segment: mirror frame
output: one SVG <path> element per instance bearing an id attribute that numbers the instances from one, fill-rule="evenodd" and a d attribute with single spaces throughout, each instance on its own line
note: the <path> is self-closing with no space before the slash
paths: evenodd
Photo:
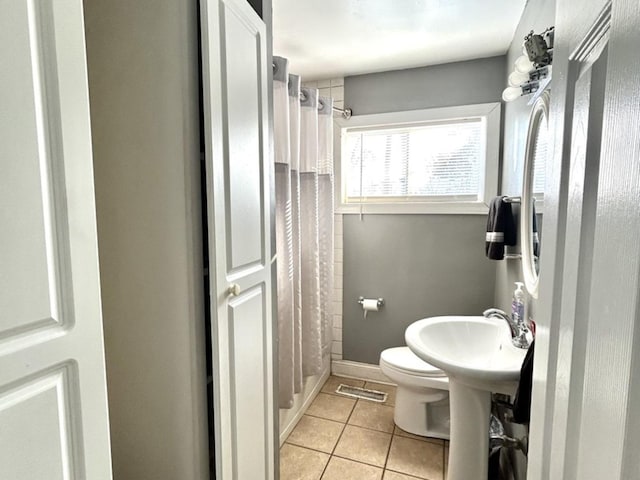
<path id="1" fill-rule="evenodd" d="M 531 112 L 529 122 L 526 144 L 521 200 L 520 221 L 520 236 L 524 282 L 529 293 L 534 298 L 538 298 L 539 273 L 536 268 L 533 252 L 532 218 L 534 201 L 533 190 L 534 156 L 537 133 L 542 124 L 549 128 L 549 94 L 546 90 L 536 101 Z"/>

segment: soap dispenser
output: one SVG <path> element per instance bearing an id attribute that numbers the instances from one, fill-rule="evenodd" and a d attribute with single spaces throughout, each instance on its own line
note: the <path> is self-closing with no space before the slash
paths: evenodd
<path id="1" fill-rule="evenodd" d="M 523 289 L 524 284 L 521 282 L 515 282 L 516 288 L 513 295 L 512 306 L 512 319 L 515 324 L 522 326 L 525 320 L 525 293 Z"/>

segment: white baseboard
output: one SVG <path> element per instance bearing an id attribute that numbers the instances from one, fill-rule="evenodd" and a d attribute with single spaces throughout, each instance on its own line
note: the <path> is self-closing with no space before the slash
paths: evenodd
<path id="1" fill-rule="evenodd" d="M 326 361 L 322 373 L 318 376 L 310 377 L 306 377 L 303 392 L 295 395 L 294 402 L 294 406 L 290 409 L 279 409 L 280 419 L 279 423 L 280 427 L 280 433 L 279 438 L 281 447 L 304 414 L 323 386 L 330 374 L 330 363 Z"/>
<path id="2" fill-rule="evenodd" d="M 393 384 L 393 382 L 383 373 L 378 365 L 369 364 L 345 360 L 333 360 L 331 364 L 331 371 L 333 375 L 352 378 L 367 380 L 380 383 Z"/>

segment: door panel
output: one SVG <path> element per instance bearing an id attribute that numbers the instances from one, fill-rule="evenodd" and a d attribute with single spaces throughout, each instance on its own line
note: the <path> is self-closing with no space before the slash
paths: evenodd
<path id="1" fill-rule="evenodd" d="M 74 454 L 79 449 L 78 440 L 81 434 L 77 429 L 79 421 L 74 410 L 69 410 L 69 405 L 77 405 L 77 398 L 71 398 L 73 390 L 69 387 L 72 381 L 77 388 L 77 378 L 70 364 L 52 371 L 44 372 L 0 394 L 0 423 L 6 436 L 15 440 L 13 447 L 25 453 L 19 457 L 13 456 L 11 450 L 0 448 L 0 463 L 3 467 L 3 475 L 12 479 L 42 478 L 55 479 L 82 478 L 82 465 Z"/>
<path id="2" fill-rule="evenodd" d="M 269 183 L 271 164 L 268 155 L 268 105 L 265 25 L 244 0 L 210 0 L 202 2 L 203 90 L 204 103 L 210 267 L 214 275 L 210 293 L 212 317 L 212 357 L 216 470 L 217 477 L 230 480 L 274 479 L 275 463 L 275 433 L 273 371 L 273 334 L 271 296 L 270 235 Z"/>
<path id="3" fill-rule="evenodd" d="M 264 339 L 266 334 L 263 320 L 266 316 L 265 285 L 263 283 L 229 301 L 229 339 L 231 346 L 230 370 L 233 381 L 232 404 L 241 415 L 235 415 L 234 422 L 235 432 L 234 461 L 238 479 L 262 478 L 269 465 L 264 446 L 269 442 L 266 429 L 262 428 L 268 421 L 268 415 L 272 412 L 267 412 L 265 406 L 256 409 L 256 400 L 264 395 L 266 378 L 265 351 Z"/>
<path id="4" fill-rule="evenodd" d="M 571 337 L 566 329 L 560 333 L 562 346 L 559 350 L 558 374 L 570 380 L 571 389 L 568 401 L 576 400 L 576 405 L 570 409 L 561 409 L 561 402 L 555 414 L 554 429 L 559 432 L 567 431 L 569 437 L 580 436 L 582 405 L 575 399 L 580 399 L 584 393 L 584 382 L 586 351 L 589 340 L 589 299 L 591 295 L 592 264 L 594 243 L 593 238 L 595 229 L 603 113 L 604 95 L 606 76 L 608 36 L 603 36 L 586 52 L 574 61 L 575 80 L 569 175 L 565 251 L 570 252 L 564 259 L 564 270 L 568 273 L 563 281 L 562 304 L 562 317 L 575 320 Z M 551 451 L 553 467 L 559 471 L 575 467 L 577 460 L 577 444 L 569 443 L 564 451 Z M 569 480 L 572 474 L 567 470 L 562 475 Z"/>
<path id="5" fill-rule="evenodd" d="M 228 202 L 227 216 L 228 248 L 229 252 L 228 267 L 230 271 L 264 262 L 263 223 L 264 208 L 262 187 L 263 181 L 261 173 L 263 169 L 261 152 L 262 146 L 261 130 L 259 122 L 261 117 L 260 60 L 257 49 L 260 39 L 259 32 L 230 7 L 224 3 L 223 19 L 225 26 L 225 45 L 232 47 L 224 53 L 226 71 L 224 87 L 226 91 L 225 104 L 228 154 L 225 158 L 225 177 L 229 180 L 226 185 Z"/>
<path id="6" fill-rule="evenodd" d="M 0 477 L 19 480 L 80 479 L 111 479 L 111 470 L 98 264 L 83 17 L 81 0 L 0 1 L 0 151 L 0 399 Z"/>
<path id="7" fill-rule="evenodd" d="M 16 2 L 12 8 L 4 8 L 0 38 L 3 59 L 9 59 L 13 68 L 0 78 L 0 91 L 5 92 L 2 96 L 2 129 L 0 133 L 0 158 L 4 159 L 0 184 L 3 195 L 0 210 L 3 221 L 2 247 L 0 251 L 0 290 L 6 293 L 0 296 L 0 351 L 7 348 L 9 343 L 40 331 L 45 328 L 58 327 L 70 319 L 60 311 L 64 307 L 61 291 L 69 288 L 66 272 L 68 265 L 66 240 L 63 231 L 56 231 L 56 223 L 66 221 L 61 210 L 64 187 L 61 152 L 55 148 L 62 143 L 56 121 L 49 122 L 47 116 L 58 110 L 56 92 L 57 65 L 50 61 L 53 39 L 50 34 L 52 18 L 46 2 L 38 2 L 30 5 L 26 2 Z"/>

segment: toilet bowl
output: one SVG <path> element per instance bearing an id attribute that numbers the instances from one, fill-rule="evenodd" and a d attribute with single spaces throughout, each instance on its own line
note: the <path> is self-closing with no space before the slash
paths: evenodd
<path id="1" fill-rule="evenodd" d="M 380 367 L 383 373 L 397 385 L 396 401 L 394 411 L 394 421 L 399 428 L 413 434 L 444 439 L 449 439 L 449 380 L 443 371 L 425 362 L 419 358 L 407 347 L 395 347 L 384 350 L 380 356 Z"/>

